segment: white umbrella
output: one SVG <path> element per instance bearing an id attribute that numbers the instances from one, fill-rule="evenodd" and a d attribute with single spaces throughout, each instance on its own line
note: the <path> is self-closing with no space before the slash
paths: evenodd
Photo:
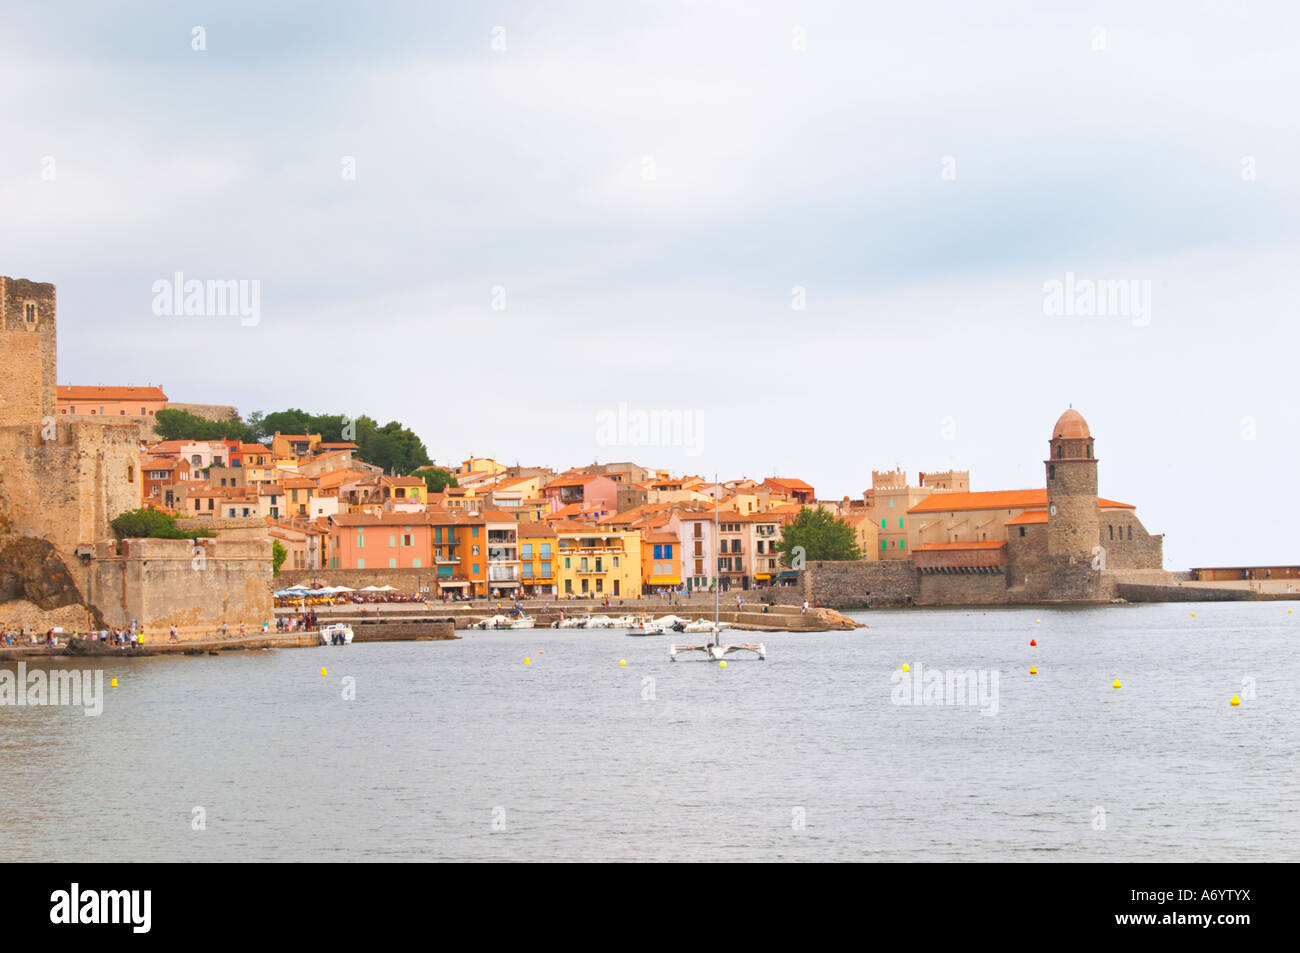
<path id="1" fill-rule="evenodd" d="M 397 588 L 387 585 L 379 588 L 377 591 L 397 591 Z"/>
<path id="2" fill-rule="evenodd" d="M 370 586 L 364 587 L 359 591 L 366 592 L 377 592 L 382 590 L 378 587 L 372 585 Z"/>
<path id="3" fill-rule="evenodd" d="M 334 588 L 335 593 L 349 592 L 354 591 L 352 588 L 344 586 L 339 586 Z"/>

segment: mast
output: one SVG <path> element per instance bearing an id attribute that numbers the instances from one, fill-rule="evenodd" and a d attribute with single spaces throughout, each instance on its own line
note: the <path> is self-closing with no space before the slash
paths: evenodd
<path id="1" fill-rule="evenodd" d="M 718 645 L 720 640 L 719 617 L 720 593 L 720 539 L 718 518 L 719 500 L 719 488 L 715 471 L 715 486 L 714 490 L 715 502 L 714 526 L 715 562 L 715 611 L 713 631 L 714 646 Z"/>

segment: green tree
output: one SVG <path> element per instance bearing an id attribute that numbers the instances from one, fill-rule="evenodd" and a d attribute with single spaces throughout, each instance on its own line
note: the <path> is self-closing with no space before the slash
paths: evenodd
<path id="1" fill-rule="evenodd" d="M 279 577 L 281 568 L 287 557 L 287 549 L 277 540 L 273 540 L 272 552 L 273 576 Z"/>
<path id="2" fill-rule="evenodd" d="M 150 538 L 191 539 L 216 536 L 215 532 L 207 530 L 188 531 L 182 530 L 175 525 L 175 519 L 168 514 L 155 510 L 141 508 L 122 513 L 111 521 L 111 526 L 117 539 L 134 538 Z"/>
<path id="3" fill-rule="evenodd" d="M 154 428 L 162 440 L 202 440 L 235 439 L 245 442 L 254 442 L 259 435 L 237 417 L 221 421 L 213 421 L 179 409 L 165 409 L 157 411 Z"/>
<path id="4" fill-rule="evenodd" d="M 862 554 L 856 540 L 856 531 L 845 520 L 833 516 L 827 511 L 818 507 L 804 507 L 797 516 L 782 528 L 782 537 L 776 548 L 786 566 L 794 565 L 795 547 L 801 547 L 803 559 L 810 560 L 840 561 L 861 559 Z"/>
<path id="5" fill-rule="evenodd" d="M 448 487 L 454 487 L 459 486 L 456 479 L 448 470 L 438 467 L 416 469 L 411 475 L 422 478 L 425 482 L 429 492 L 434 493 L 442 492 Z"/>

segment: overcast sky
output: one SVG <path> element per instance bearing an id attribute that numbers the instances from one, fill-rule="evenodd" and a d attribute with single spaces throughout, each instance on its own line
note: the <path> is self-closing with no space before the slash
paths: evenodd
<path id="1" fill-rule="evenodd" d="M 1166 566 L 1300 562 L 1295 506 L 1300 176 L 1300 13 L 1294 3 L 1197 2 L 1133 3 L 246 3 L 8 4 L 0 42 L 0 95 L 7 135 L 0 157 L 0 273 L 57 283 L 61 384 L 161 384 L 171 400 L 394 417 L 415 429 L 442 463 L 475 454 L 556 467 L 620 459 L 712 476 L 798 475 L 826 498 L 861 495 L 874 469 L 970 468 L 974 490 L 1041 486 L 1051 424 L 1070 403 L 1092 424 L 1104 495 L 1133 503 L 1150 532 L 1166 534 Z M 260 282 L 257 324 L 233 315 L 155 315 L 153 284 L 181 272 L 188 279 Z M 625 403 L 630 411 L 680 411 L 700 427 L 671 446 L 612 446 L 596 422 Z M 1126 314 L 1051 314 L 1046 287 L 1073 280 L 1136 282 Z"/>

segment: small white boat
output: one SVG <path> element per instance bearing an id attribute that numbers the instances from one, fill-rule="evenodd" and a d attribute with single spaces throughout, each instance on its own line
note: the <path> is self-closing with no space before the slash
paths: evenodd
<path id="1" fill-rule="evenodd" d="M 654 620 L 648 616 L 638 616 L 635 623 L 627 628 L 627 634 L 637 636 L 662 635 L 669 631 L 674 631 L 677 625 L 685 626 L 689 620 L 673 615 L 667 615 Z"/>
<path id="2" fill-rule="evenodd" d="M 347 623 L 331 623 L 320 628 L 320 645 L 344 645 L 352 643 L 354 636 L 353 630 Z"/>
<path id="3" fill-rule="evenodd" d="M 525 616 L 507 617 L 507 622 L 503 625 L 498 625 L 497 628 L 518 629 L 531 629 L 535 627 L 535 618 L 524 615 Z"/>
<path id="4" fill-rule="evenodd" d="M 504 615 L 495 615 L 490 617 L 480 620 L 472 624 L 472 627 L 482 630 L 502 628 L 507 628 L 510 618 Z"/>
<path id="5" fill-rule="evenodd" d="M 687 624 L 680 630 L 686 633 L 705 633 L 714 631 L 715 623 L 711 620 L 700 618 L 695 621 Z M 725 622 L 718 622 L 715 627 L 719 630 L 727 629 L 731 627 L 731 623 Z"/>
<path id="6" fill-rule="evenodd" d="M 586 622 L 586 617 L 568 617 L 560 619 L 553 623 L 553 627 L 566 629 L 573 628 L 581 628 L 585 626 Z"/>
<path id="7" fill-rule="evenodd" d="M 586 628 L 606 629 L 615 627 L 616 620 L 606 615 L 590 616 L 586 621 Z"/>

